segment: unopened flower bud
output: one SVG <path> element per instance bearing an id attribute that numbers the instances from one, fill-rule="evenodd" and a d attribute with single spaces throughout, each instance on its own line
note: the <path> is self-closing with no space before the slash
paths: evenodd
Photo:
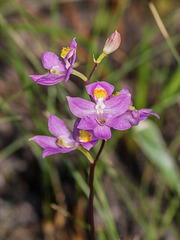
<path id="1" fill-rule="evenodd" d="M 121 38 L 119 33 L 116 30 L 114 33 L 110 35 L 110 36 L 106 41 L 104 46 L 103 51 L 105 54 L 109 54 L 113 52 L 117 49 L 119 48 L 121 42 Z"/>

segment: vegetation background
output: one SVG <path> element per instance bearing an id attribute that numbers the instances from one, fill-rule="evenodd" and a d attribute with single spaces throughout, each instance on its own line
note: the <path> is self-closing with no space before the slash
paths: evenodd
<path id="1" fill-rule="evenodd" d="M 114 84 L 117 91 L 125 87 L 130 88 L 134 105 L 137 109 L 144 108 L 151 108 L 160 115 L 160 121 L 152 116 L 138 126 L 126 131 L 114 131 L 112 139 L 107 142 L 102 155 L 98 162 L 95 174 L 95 224 L 99 240 L 115 240 L 119 239 L 130 240 L 178 240 L 180 235 L 180 144 L 180 58 L 178 53 L 180 49 L 180 0 L 155 0 L 154 4 L 169 34 L 170 38 L 165 39 L 161 33 L 148 5 L 148 1 L 142 0 L 38 0 L 0 0 L 0 7 L 0 240 L 82 240 L 87 239 L 86 211 L 87 207 L 89 163 L 81 153 L 76 151 L 68 154 L 60 154 L 43 159 L 42 150 L 36 143 L 28 142 L 29 138 L 37 134 L 48 135 L 47 120 L 48 114 L 52 113 L 63 119 L 71 130 L 74 120 L 73 116 L 69 110 L 66 99 L 66 95 L 88 97 L 83 83 L 76 76 L 71 76 L 71 80 L 65 85 L 61 83 L 57 85 L 47 87 L 39 85 L 29 78 L 29 74 L 45 74 L 41 61 L 41 54 L 46 51 L 51 51 L 59 55 L 63 46 L 68 46 L 74 36 L 78 44 L 76 69 L 88 76 L 93 66 L 92 56 L 98 57 L 108 36 L 115 30 L 120 31 L 122 38 L 122 44 L 118 50 L 103 60 L 93 76 L 93 81 L 102 80 Z M 98 144 L 91 152 L 94 156 L 99 146 Z"/>

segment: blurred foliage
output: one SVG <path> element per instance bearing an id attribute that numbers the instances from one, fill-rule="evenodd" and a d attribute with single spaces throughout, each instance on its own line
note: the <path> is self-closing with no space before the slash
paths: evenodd
<path id="1" fill-rule="evenodd" d="M 148 240 L 161 239 L 174 239 L 178 240 L 179 234 L 180 215 L 179 211 L 180 183 L 179 162 L 180 118 L 179 104 L 180 98 L 180 68 L 169 47 L 159 30 L 145 1 L 116 0 L 82 1 L 27 1 L 9 0 L 0 2 L 0 68 L 1 72 L 0 81 L 0 124 L 9 123 L 18 130 L 18 134 L 7 144 L 1 143 L 0 160 L 5 161 L 7 157 L 17 153 L 23 147 L 28 145 L 41 168 L 43 180 L 43 218 L 44 234 L 48 240 L 53 238 L 48 239 L 46 223 L 54 219 L 50 205 L 53 200 L 66 213 L 60 213 L 75 224 L 86 230 L 88 226 L 73 213 L 67 213 L 66 208 L 67 203 L 64 199 L 63 180 L 63 168 L 67 169 L 75 181 L 76 198 L 83 196 L 87 197 L 89 192 L 87 180 L 89 165 L 82 153 L 78 152 L 50 157 L 43 160 L 41 155 L 42 151 L 36 144 L 27 142 L 30 137 L 37 134 L 48 134 L 47 119 L 49 113 L 55 114 L 63 119 L 71 129 L 74 120 L 66 101 L 66 95 L 78 96 L 88 98 L 83 83 L 77 78 L 72 76 L 66 85 L 62 83 L 48 87 L 38 86 L 27 76 L 31 74 L 44 74 L 45 72 L 41 64 L 41 54 L 45 51 L 52 51 L 59 54 L 62 47 L 68 45 L 75 35 L 78 44 L 77 59 L 77 70 L 82 71 L 87 77 L 93 66 L 92 54 L 96 57 L 100 54 L 106 38 L 116 29 L 122 34 L 122 45 L 116 52 L 104 59 L 92 77 L 92 81 L 103 80 L 115 85 L 117 91 L 124 87 L 128 87 L 132 93 L 132 98 L 136 109 L 150 107 L 161 116 L 159 121 L 151 116 L 149 120 L 130 130 L 122 132 L 114 131 L 112 139 L 107 142 L 103 153 L 98 163 L 95 175 L 95 208 L 98 214 L 96 227 L 99 240 L 111 239 L 116 240 L 121 236 L 125 239 L 144 239 Z M 178 53 L 180 47 L 180 30 L 179 19 L 180 9 L 179 0 L 159 0 L 154 2 L 160 15 L 171 37 L 171 43 Z M 91 152 L 94 157 L 98 149 L 99 144 Z M 111 198 L 111 190 L 114 195 L 117 199 Z M 52 227 L 55 233 L 56 226 Z M 129 220 L 126 215 L 128 211 Z M 78 227 L 76 231 L 81 232 Z M 133 220 L 134 225 L 130 226 Z M 127 209 L 123 213 L 123 208 Z M 86 236 L 83 231 L 82 236 Z"/>

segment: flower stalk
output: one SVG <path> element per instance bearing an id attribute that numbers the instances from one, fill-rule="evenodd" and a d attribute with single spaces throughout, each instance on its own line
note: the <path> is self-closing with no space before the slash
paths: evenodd
<path id="1" fill-rule="evenodd" d="M 87 77 L 83 74 L 74 69 L 73 70 L 72 74 L 80 78 L 85 82 L 87 81 Z"/>
<path id="2" fill-rule="evenodd" d="M 89 161 L 91 165 L 94 161 L 90 153 L 88 153 L 90 152 L 86 150 L 88 149 L 86 149 L 81 146 L 80 145 L 77 149 L 83 153 Z"/>
<path id="3" fill-rule="evenodd" d="M 95 232 L 94 219 L 94 211 L 93 207 L 94 193 L 94 189 L 93 185 L 94 181 L 94 173 L 96 164 L 98 159 L 101 154 L 105 144 L 105 140 L 102 140 L 102 142 L 99 150 L 93 163 L 90 164 L 90 168 L 89 183 L 90 190 L 89 201 L 90 218 L 90 224 L 91 228 L 90 235 L 90 240 L 96 240 Z"/>
<path id="4" fill-rule="evenodd" d="M 100 56 L 99 56 L 97 60 L 94 60 L 95 63 L 99 64 L 103 59 L 103 58 L 107 56 L 108 55 L 104 52 L 102 52 Z"/>
<path id="5" fill-rule="evenodd" d="M 90 82 L 90 78 L 91 80 L 92 75 L 96 69 L 98 65 L 98 63 L 95 63 L 95 64 L 86 82 L 85 82 L 87 86 Z"/>

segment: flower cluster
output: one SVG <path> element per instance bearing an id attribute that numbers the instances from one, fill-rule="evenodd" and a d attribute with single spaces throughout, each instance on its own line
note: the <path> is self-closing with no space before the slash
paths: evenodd
<path id="1" fill-rule="evenodd" d="M 144 120 L 151 114 L 160 117 L 156 114 L 151 112 L 151 109 L 146 109 L 136 110 L 132 105 L 131 95 L 128 89 L 124 89 L 117 93 L 113 95 L 112 93 L 114 89 L 113 85 L 106 82 L 96 82 L 86 86 L 87 93 L 93 98 L 94 102 L 83 99 L 76 97 L 67 97 L 69 107 L 72 113 L 77 117 L 81 119 L 77 127 L 87 131 L 92 130 L 94 134 L 97 138 L 106 140 L 111 138 L 111 128 L 119 130 L 124 130 L 128 129 L 133 125 L 138 125 L 140 121 Z"/>
<path id="2" fill-rule="evenodd" d="M 66 153 L 78 148 L 80 145 L 88 151 L 97 143 L 99 139 L 107 140 L 111 138 L 111 128 L 118 130 L 126 130 L 137 125 L 151 114 L 159 118 L 159 116 L 150 109 L 144 109 L 136 110 L 133 106 L 130 91 L 126 88 L 114 94 L 114 86 L 104 81 L 100 81 L 86 85 L 86 90 L 90 97 L 91 101 L 77 97 L 66 97 L 71 111 L 77 118 L 74 125 L 73 134 L 67 129 L 63 121 L 57 117 L 51 114 L 49 117 L 48 123 L 49 131 L 56 137 L 42 136 L 36 136 L 29 139 L 36 142 L 44 149 L 43 153 L 43 157 L 58 153 Z M 55 84 L 65 79 L 65 84 L 73 70 L 72 68 L 75 60 L 77 44 L 74 38 L 69 48 L 63 48 L 61 56 L 64 60 L 64 62 L 60 61 L 56 54 L 49 52 L 43 53 L 42 58 L 43 67 L 49 70 L 49 74 L 45 76 L 43 75 L 31 75 L 31 78 L 41 85 L 50 85 Z M 102 53 L 96 62 L 96 64 L 102 60 L 104 56 L 113 52 L 119 47 L 121 39 L 120 40 L 120 35 L 117 31 L 111 35 L 106 42 Z"/>

